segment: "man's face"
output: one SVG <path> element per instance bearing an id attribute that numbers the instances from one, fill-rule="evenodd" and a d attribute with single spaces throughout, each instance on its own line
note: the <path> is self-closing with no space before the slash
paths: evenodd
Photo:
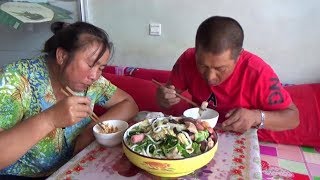
<path id="1" fill-rule="evenodd" d="M 198 70 L 201 74 L 203 78 L 207 81 L 209 85 L 216 86 L 220 84 L 226 80 L 232 73 L 234 69 L 236 64 L 236 60 L 232 58 L 231 54 L 231 50 L 229 49 L 219 54 L 214 54 L 210 52 L 203 51 L 201 47 L 199 47 L 196 52 L 196 62 Z"/>

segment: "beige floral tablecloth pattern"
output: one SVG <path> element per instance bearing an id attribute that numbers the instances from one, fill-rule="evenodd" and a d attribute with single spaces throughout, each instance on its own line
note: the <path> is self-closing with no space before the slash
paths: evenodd
<path id="1" fill-rule="evenodd" d="M 218 140 L 219 144 L 218 149 L 213 159 L 207 165 L 187 176 L 171 179 L 199 179 L 203 180 L 210 179 L 262 179 L 261 161 L 260 157 L 259 146 L 256 129 L 252 129 L 243 134 L 229 132 L 225 132 L 221 130 L 217 130 L 219 138 Z M 87 147 L 47 179 L 87 179 L 91 180 L 98 179 L 118 179 L 116 180 L 127 179 L 143 180 L 152 179 L 161 179 L 160 177 L 156 177 L 131 164 L 124 154 L 121 145 L 111 148 L 107 148 L 100 145 L 97 142 L 93 142 Z"/>

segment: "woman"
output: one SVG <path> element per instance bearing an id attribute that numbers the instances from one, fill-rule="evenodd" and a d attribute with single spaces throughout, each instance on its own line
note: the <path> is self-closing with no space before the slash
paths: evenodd
<path id="1" fill-rule="evenodd" d="M 137 114 L 138 109 L 136 104 L 130 95 L 115 86 L 101 76 L 102 71 L 107 64 L 112 52 L 112 45 L 109 41 L 108 36 L 103 30 L 85 22 L 77 22 L 73 24 L 67 24 L 60 22 L 52 23 L 51 29 L 54 35 L 46 41 L 43 51 L 44 55 L 34 59 L 21 60 L 5 66 L 0 71 L 0 175 L 9 175 L 31 177 L 43 177 L 48 176 L 93 140 L 92 129 L 93 123 L 89 117 L 92 112 L 93 104 L 99 104 L 109 110 L 101 116 L 99 120 L 112 119 L 119 119 L 128 120 Z M 62 93 L 61 88 L 68 87 L 76 92 L 77 96 L 68 97 Z"/>

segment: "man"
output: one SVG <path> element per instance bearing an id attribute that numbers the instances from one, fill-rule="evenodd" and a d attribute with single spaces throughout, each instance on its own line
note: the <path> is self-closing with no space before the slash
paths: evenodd
<path id="1" fill-rule="evenodd" d="M 182 54 L 173 67 L 172 72 L 166 87 L 159 88 L 157 92 L 157 99 L 160 106 L 167 108 L 175 104 L 179 103 L 180 99 L 175 94 L 183 91 L 188 90 L 195 102 L 200 105 L 204 101 L 209 102 L 209 107 L 218 111 L 220 115 L 219 120 L 225 130 L 240 132 L 244 132 L 250 128 L 255 127 L 278 131 L 295 128 L 299 123 L 299 113 L 290 96 L 283 88 L 277 76 L 270 66 L 265 63 L 260 57 L 242 49 L 244 34 L 242 28 L 236 20 L 228 17 L 213 16 L 203 21 L 197 30 L 195 48 L 188 49 Z"/>

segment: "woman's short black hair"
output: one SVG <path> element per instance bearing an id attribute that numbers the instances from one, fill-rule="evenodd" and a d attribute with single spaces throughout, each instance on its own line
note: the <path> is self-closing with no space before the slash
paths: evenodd
<path id="1" fill-rule="evenodd" d="M 89 23 L 83 22 L 77 22 L 70 24 L 63 22 L 54 22 L 51 26 L 51 31 L 55 34 L 46 41 L 44 47 L 43 52 L 50 58 L 55 59 L 56 53 L 57 48 L 61 47 L 62 48 L 72 55 L 78 50 L 94 42 L 102 43 L 103 47 L 96 61 L 103 55 L 106 50 L 109 50 L 112 54 L 113 46 L 109 39 L 108 34 L 104 30 L 93 25 Z M 86 38 L 81 38 L 79 37 L 84 34 L 90 35 Z"/>
<path id="2" fill-rule="evenodd" d="M 243 30 L 240 24 L 235 20 L 229 17 L 215 16 L 210 17 L 200 24 L 196 34 L 196 39 L 195 46 L 198 51 L 199 47 L 206 52 L 210 52 L 214 54 L 219 54 L 231 48 L 232 58 L 236 59 L 240 52 L 241 52 L 244 38 Z"/>

